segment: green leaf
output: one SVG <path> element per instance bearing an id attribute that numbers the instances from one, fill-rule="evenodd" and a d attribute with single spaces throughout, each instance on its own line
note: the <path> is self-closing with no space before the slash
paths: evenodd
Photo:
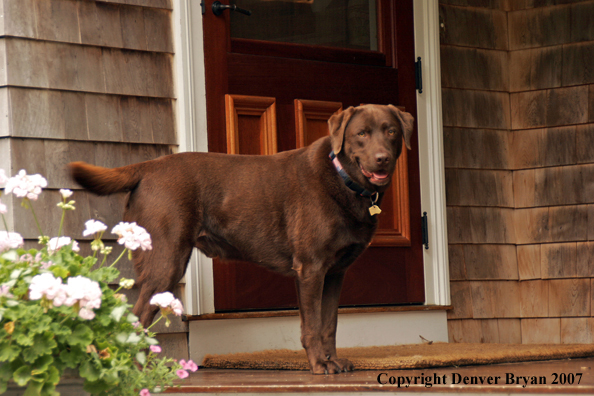
<path id="1" fill-rule="evenodd" d="M 93 331 L 87 326 L 83 324 L 78 324 L 74 329 L 72 335 L 68 341 L 70 345 L 78 345 L 86 347 L 88 345 L 93 341 Z"/>
<path id="2" fill-rule="evenodd" d="M 42 394 L 41 391 L 43 387 L 44 383 L 44 382 L 31 381 L 23 394 L 23 396 L 39 396 Z"/>
<path id="3" fill-rule="evenodd" d="M 54 275 L 56 277 L 63 278 L 63 279 L 69 276 L 69 272 L 66 268 L 56 265 L 54 265 L 51 269 L 51 271 Z"/>
<path id="4" fill-rule="evenodd" d="M 130 323 L 134 323 L 139 321 L 139 318 L 135 315 L 131 313 L 127 315 L 127 321 Z"/>
<path id="5" fill-rule="evenodd" d="M 133 344 L 137 344 L 142 339 L 139 335 L 135 333 L 131 333 L 128 338 L 126 342 L 129 343 Z"/>
<path id="6" fill-rule="evenodd" d="M 46 383 L 50 383 L 51 384 L 56 385 L 59 383 L 61 374 L 59 370 L 55 367 L 54 366 L 50 366 L 47 372 L 48 373 L 48 377 L 46 381 Z"/>
<path id="7" fill-rule="evenodd" d="M 33 336 L 29 334 L 25 334 L 21 333 L 22 334 L 18 334 L 15 339 L 18 344 L 24 346 L 29 346 L 33 345 Z"/>
<path id="8" fill-rule="evenodd" d="M 102 380 L 100 381 L 85 381 L 83 388 L 86 391 L 92 394 L 99 394 L 106 391 L 111 388 L 111 385 L 106 382 Z"/>
<path id="9" fill-rule="evenodd" d="M 33 333 L 38 333 L 36 334 L 44 333 L 50 330 L 50 325 L 52 321 L 52 318 L 48 315 L 42 315 L 29 326 L 28 330 Z"/>
<path id="10" fill-rule="evenodd" d="M 38 334 L 34 336 L 34 344 L 30 347 L 24 349 L 22 355 L 23 359 L 28 362 L 34 362 L 38 357 L 43 355 L 52 353 L 52 349 L 57 346 L 52 334 L 49 332 L 42 334 Z"/>
<path id="11" fill-rule="evenodd" d="M 136 354 L 136 360 L 142 365 L 144 365 L 146 362 L 146 353 L 142 351 Z"/>
<path id="12" fill-rule="evenodd" d="M 4 361 L 12 362 L 15 358 L 19 356 L 21 349 L 16 345 L 3 345 L 0 349 L 0 362 L 6 362 Z"/>
<path id="13" fill-rule="evenodd" d="M 13 378 L 16 383 L 20 386 L 23 386 L 27 384 L 27 383 L 31 378 L 31 370 L 30 366 L 26 365 L 24 365 L 17 369 L 13 374 Z"/>
<path id="14" fill-rule="evenodd" d="M 79 362 L 83 359 L 86 354 L 78 348 L 74 348 L 70 351 L 64 350 L 59 353 L 59 359 L 69 368 L 76 368 Z"/>
<path id="15" fill-rule="evenodd" d="M 3 364 L 1 365 L 0 366 L 0 380 L 3 381 L 7 381 L 11 379 L 13 374 L 12 368 L 10 364 Z"/>
<path id="16" fill-rule="evenodd" d="M 159 345 L 159 341 L 157 339 L 150 337 L 145 337 L 145 341 L 150 345 Z"/>
<path id="17" fill-rule="evenodd" d="M 123 315 L 127 310 L 127 306 L 123 305 L 121 306 L 116 307 L 111 311 L 110 316 L 117 322 L 119 322 L 121 319 Z"/>
<path id="18" fill-rule="evenodd" d="M 0 394 L 2 394 L 6 392 L 8 383 L 7 381 L 0 380 Z"/>
<path id="19" fill-rule="evenodd" d="M 32 374 L 35 375 L 47 371 L 48 367 L 54 362 L 54 358 L 51 355 L 47 354 L 49 355 L 44 355 L 42 356 L 33 363 L 32 368 Z"/>
<path id="20" fill-rule="evenodd" d="M 92 361 L 88 360 L 84 362 L 80 365 L 79 371 L 79 375 L 84 378 L 91 382 L 94 382 L 98 380 L 101 373 L 101 371 L 94 365 Z"/>

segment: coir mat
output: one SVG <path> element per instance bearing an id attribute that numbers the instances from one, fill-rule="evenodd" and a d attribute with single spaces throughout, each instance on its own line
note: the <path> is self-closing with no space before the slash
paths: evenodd
<path id="1" fill-rule="evenodd" d="M 490 364 L 588 357 L 594 356 L 594 345 L 586 344 L 495 344 L 461 343 L 426 343 L 418 344 L 372 347 L 343 348 L 338 350 L 338 358 L 347 358 L 352 362 L 357 370 L 388 370 Z M 207 355 L 204 359 L 201 366 L 208 368 L 241 369 L 285 370 L 310 370 L 304 350 L 295 351 L 291 350 L 268 350 L 259 352 L 218 355 Z"/>

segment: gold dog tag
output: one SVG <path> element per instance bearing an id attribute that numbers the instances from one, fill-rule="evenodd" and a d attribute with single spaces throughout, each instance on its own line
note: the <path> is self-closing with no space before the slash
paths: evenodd
<path id="1" fill-rule="evenodd" d="M 373 216 L 382 212 L 380 208 L 376 205 L 375 204 L 370 207 L 369 208 L 369 212 L 371 216 Z"/>

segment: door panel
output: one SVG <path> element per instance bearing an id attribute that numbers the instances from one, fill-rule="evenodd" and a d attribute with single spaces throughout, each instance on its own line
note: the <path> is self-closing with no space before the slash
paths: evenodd
<path id="1" fill-rule="evenodd" d="M 226 113 L 226 118 L 227 154 L 254 154 L 269 155 L 277 152 L 276 104 L 275 98 L 266 97 L 248 96 L 242 95 L 225 95 Z"/>
<path id="2" fill-rule="evenodd" d="M 230 153 L 269 154 L 274 152 L 272 118 L 276 120 L 276 150 L 282 151 L 304 146 L 328 133 L 326 121 L 336 110 L 365 103 L 392 104 L 402 106 L 416 117 L 416 102 L 414 86 L 414 49 L 412 23 L 412 0 L 378 0 L 373 8 L 368 2 L 348 2 L 360 6 L 358 11 L 345 9 L 338 0 L 330 1 L 325 7 L 336 10 L 323 16 L 335 20 L 320 28 L 311 24 L 308 15 L 318 15 L 324 3 L 315 1 L 256 1 L 237 3 L 239 7 L 252 8 L 252 17 L 225 14 L 215 17 L 209 10 L 212 0 L 207 0 L 204 20 L 209 150 Z M 414 133 L 411 151 L 403 154 L 399 161 L 392 186 L 384 197 L 378 232 L 371 245 L 347 272 L 340 304 L 346 305 L 410 304 L 424 302 L 424 284 L 420 227 L 420 201 L 417 146 Z M 215 261 L 214 272 L 215 294 L 215 310 L 222 311 L 289 308 L 298 306 L 293 280 L 278 275 L 250 263 Z M 267 18 L 278 13 L 289 10 L 281 25 L 256 29 L 253 17 Z M 362 12 L 366 21 L 358 37 L 350 33 L 356 21 L 342 18 L 350 12 Z M 254 107 L 252 101 L 264 100 L 266 104 Z M 362 11 L 361 4 L 366 4 L 367 11 Z M 291 13 L 300 15 L 292 20 Z"/>

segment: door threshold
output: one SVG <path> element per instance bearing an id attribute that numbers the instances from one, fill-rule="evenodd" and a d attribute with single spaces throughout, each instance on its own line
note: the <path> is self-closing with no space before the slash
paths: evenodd
<path id="1" fill-rule="evenodd" d="M 299 316 L 298 309 L 290 309 L 285 310 L 257 311 L 215 313 L 196 315 L 184 315 L 182 319 L 186 321 L 228 319 L 266 318 L 277 317 L 282 317 Z M 380 313 L 385 312 L 438 311 L 443 310 L 445 311 L 453 309 L 453 305 L 406 305 L 404 306 L 384 306 L 362 307 L 347 307 L 338 309 L 339 314 Z"/>

